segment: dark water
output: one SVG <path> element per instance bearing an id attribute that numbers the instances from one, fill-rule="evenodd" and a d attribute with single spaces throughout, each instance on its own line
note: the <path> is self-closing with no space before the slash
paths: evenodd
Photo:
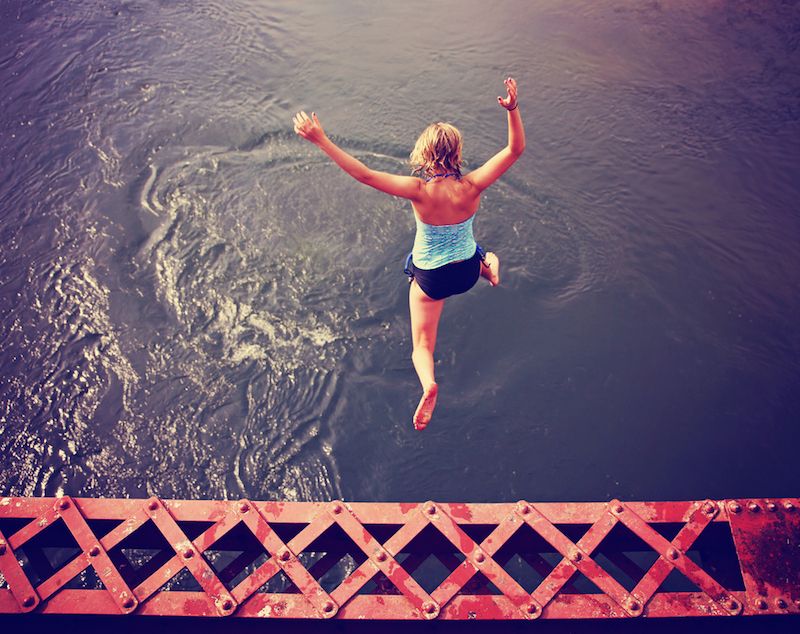
<path id="1" fill-rule="evenodd" d="M 799 495 L 800 318 L 800 10 L 797 3 L 473 1 L 427 3 L 200 1 L 0 2 L 0 461 L 0 494 L 71 495 L 378 500 L 550 500 L 665 499 Z M 400 263 L 414 236 L 409 205 L 354 183 L 290 131 L 291 113 L 314 108 L 333 137 L 372 166 L 400 173 L 417 133 L 432 120 L 450 120 L 463 129 L 467 161 L 476 167 L 505 143 L 505 119 L 495 100 L 508 73 L 518 78 L 529 149 L 504 179 L 486 194 L 476 224 L 479 240 L 502 257 L 504 280 L 499 290 L 485 286 L 447 302 L 438 345 L 439 408 L 427 432 L 414 433 L 410 421 L 420 390 L 410 362 L 407 290 Z"/>

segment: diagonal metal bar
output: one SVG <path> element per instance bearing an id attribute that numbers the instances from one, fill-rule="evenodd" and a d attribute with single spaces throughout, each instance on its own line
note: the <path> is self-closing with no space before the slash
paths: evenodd
<path id="1" fill-rule="evenodd" d="M 521 587 L 517 581 L 495 562 L 490 553 L 476 544 L 440 506 L 428 501 L 419 512 L 426 514 L 428 519 L 466 558 L 456 570 L 433 593 L 436 598 L 441 597 L 441 601 L 449 601 L 478 570 L 504 594 L 520 611 L 527 618 L 537 618 L 541 613 L 541 606 Z M 504 522 L 507 526 L 500 534 L 511 530 L 512 525 L 519 520 L 508 516 Z M 493 540 L 490 544 L 494 547 Z"/>
<path id="2" fill-rule="evenodd" d="M 534 591 L 533 596 L 544 606 L 550 603 L 553 599 L 568 583 L 578 568 L 569 558 L 564 558 L 551 570 L 547 573 L 542 581 Z M 585 552 L 591 555 L 616 524 L 617 520 L 611 515 L 607 513 L 600 516 L 597 520 L 577 542 L 577 552 Z M 531 512 L 526 510 L 527 503 L 521 501 L 517 509 L 523 516 Z M 529 564 L 534 565 L 527 558 Z"/>
<path id="3" fill-rule="evenodd" d="M 655 530 L 645 521 L 630 509 L 616 499 L 609 504 L 611 511 L 617 519 L 623 523 L 654 550 L 667 560 L 697 586 L 722 609 L 726 612 L 733 615 L 740 613 L 742 608 L 741 604 L 730 596 L 729 592 L 724 588 L 705 571 Z"/>
<path id="4" fill-rule="evenodd" d="M 717 506 L 709 500 L 696 504 L 687 522 L 679 531 L 670 544 L 672 548 L 667 550 L 667 558 L 662 554 L 654 563 L 641 579 L 634 589 L 633 594 L 646 604 L 648 602 L 675 567 L 669 557 L 671 553 L 687 552 L 706 527 L 711 523 L 718 512 Z"/>
<path id="5" fill-rule="evenodd" d="M 435 618 L 440 610 L 431 597 L 408 572 L 397 561 L 395 557 L 398 551 L 389 550 L 376 540 L 350 510 L 342 502 L 334 502 L 330 509 L 331 517 L 366 555 L 367 560 L 334 591 L 334 595 L 342 604 L 348 600 L 380 570 L 425 618 Z"/>
<path id="6" fill-rule="evenodd" d="M 329 618 L 334 617 L 338 608 L 331 597 L 298 559 L 296 554 L 283 542 L 256 507 L 249 500 L 241 500 L 237 505 L 235 518 L 243 523 L 272 556 L 278 567 L 284 571 L 287 576 L 301 592 L 322 618 Z M 328 526 L 328 522 L 320 522 Z M 276 570 L 270 577 L 278 572 Z M 255 590 L 262 585 L 263 581 Z M 267 572 L 266 567 L 263 574 Z"/>
<path id="7" fill-rule="evenodd" d="M 22 568 L 11 546 L 1 531 L 0 533 L 0 573 L 5 579 L 18 606 L 19 611 L 28 612 L 36 608 L 41 600 Z"/>
<path id="8" fill-rule="evenodd" d="M 146 512 L 182 560 L 182 565 L 187 568 L 201 586 L 208 597 L 212 600 L 220 615 L 226 616 L 232 613 L 237 605 L 234 599 L 228 592 L 192 541 L 186 536 L 168 510 L 158 498 L 150 498 L 146 505 Z"/>
<path id="9" fill-rule="evenodd" d="M 565 573 L 564 584 L 575 571 L 569 570 L 569 566 L 576 568 L 590 580 L 610 598 L 615 601 L 629 616 L 637 616 L 641 614 L 642 608 L 641 603 L 628 593 L 625 588 L 591 558 L 589 553 L 580 548 L 574 543 L 532 505 L 522 500 L 516 510 L 525 522 L 562 554 L 569 563 L 557 569 Z M 552 572 L 549 578 L 558 578 Z"/>

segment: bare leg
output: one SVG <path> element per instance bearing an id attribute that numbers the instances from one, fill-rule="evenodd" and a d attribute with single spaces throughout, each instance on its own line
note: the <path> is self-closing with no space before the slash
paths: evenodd
<path id="1" fill-rule="evenodd" d="M 485 263 L 481 262 L 481 276 L 487 279 L 492 286 L 497 286 L 500 282 L 499 270 L 500 266 L 499 260 L 496 254 L 492 252 L 487 252 L 485 258 Z"/>
<path id="2" fill-rule="evenodd" d="M 409 298 L 413 349 L 412 354 L 412 361 L 419 378 L 423 391 L 422 396 L 413 419 L 414 425 L 417 430 L 423 430 L 429 422 L 436 404 L 438 387 L 435 381 L 433 352 L 434 352 L 439 322 L 444 305 L 444 300 L 433 300 L 426 295 L 415 281 L 410 285 Z"/>

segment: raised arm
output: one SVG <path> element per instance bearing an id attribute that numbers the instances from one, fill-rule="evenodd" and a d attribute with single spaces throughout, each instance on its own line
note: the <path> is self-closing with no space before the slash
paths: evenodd
<path id="1" fill-rule="evenodd" d="M 496 181 L 521 155 L 525 148 L 525 134 L 518 106 L 517 95 L 517 85 L 515 80 L 510 77 L 504 81 L 508 92 L 506 98 L 498 97 L 498 103 L 507 110 L 508 130 L 508 145 L 500 151 L 480 167 L 468 174 L 464 179 L 473 184 L 479 191 L 483 191 Z"/>
<path id="2" fill-rule="evenodd" d="M 388 194 L 417 201 L 422 191 L 422 181 L 417 178 L 392 174 L 371 169 L 331 141 L 325 133 L 315 113 L 310 117 L 304 112 L 300 112 L 293 117 L 294 129 L 297 134 L 313 143 L 329 156 L 340 168 L 358 181 Z"/>

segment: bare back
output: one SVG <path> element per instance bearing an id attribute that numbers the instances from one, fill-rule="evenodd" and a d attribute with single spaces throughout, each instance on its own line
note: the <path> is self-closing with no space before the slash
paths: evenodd
<path id="1" fill-rule="evenodd" d="M 430 225 L 451 225 L 463 222 L 475 214 L 478 209 L 480 201 L 480 192 L 466 177 L 460 180 L 452 179 L 435 179 L 422 184 L 419 199 L 411 201 L 412 207 L 416 216 L 423 222 Z"/>

